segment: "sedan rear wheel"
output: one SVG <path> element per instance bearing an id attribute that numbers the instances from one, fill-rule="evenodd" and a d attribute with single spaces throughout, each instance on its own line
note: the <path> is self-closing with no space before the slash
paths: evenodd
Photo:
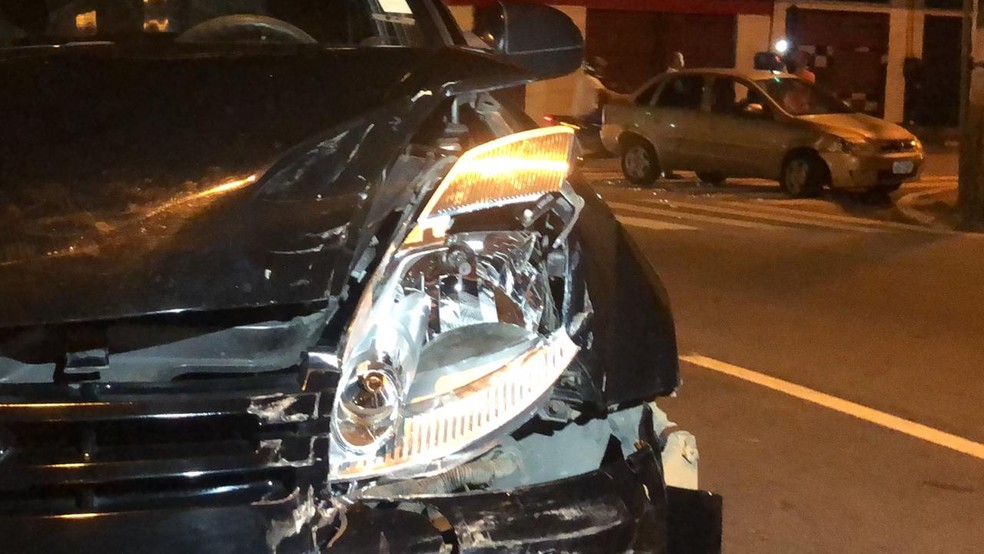
<path id="1" fill-rule="evenodd" d="M 622 171 L 628 181 L 633 184 L 645 186 L 650 186 L 655 182 L 660 173 L 659 163 L 655 151 L 651 145 L 640 139 L 633 139 L 624 144 L 621 161 Z"/>

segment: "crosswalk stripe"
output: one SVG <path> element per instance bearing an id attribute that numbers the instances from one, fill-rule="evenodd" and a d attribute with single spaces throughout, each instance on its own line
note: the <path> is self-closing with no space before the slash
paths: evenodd
<path id="1" fill-rule="evenodd" d="M 614 202 L 609 202 L 608 205 L 613 208 L 627 211 L 661 216 L 679 219 L 696 221 L 719 224 L 752 229 L 773 230 L 778 227 L 785 227 L 781 225 L 768 224 L 742 220 L 738 220 L 671 210 L 666 210 L 654 208 L 641 207 L 633 204 L 626 204 Z"/>
<path id="2" fill-rule="evenodd" d="M 616 219 L 620 222 L 626 225 L 660 231 L 691 230 L 697 230 L 696 227 L 680 224 L 656 220 L 619 215 L 616 215 Z"/>
<path id="3" fill-rule="evenodd" d="M 690 209 L 735 216 L 758 218 L 787 223 L 828 228 L 838 230 L 850 231 L 866 233 L 872 233 L 883 232 L 880 229 L 853 224 L 817 221 L 804 216 L 802 212 L 795 216 L 735 209 L 705 204 L 681 202 L 675 200 L 664 203 L 657 200 L 643 199 L 641 201 L 646 203 L 659 202 L 664 205 L 684 207 Z"/>
<path id="4" fill-rule="evenodd" d="M 722 201 L 723 204 L 766 213 L 776 212 L 781 214 L 796 215 L 823 220 L 889 229 L 925 232 L 932 234 L 954 234 L 954 232 L 942 229 L 935 229 L 897 222 L 867 219 L 851 216 L 799 210 L 782 206 L 736 201 Z"/>

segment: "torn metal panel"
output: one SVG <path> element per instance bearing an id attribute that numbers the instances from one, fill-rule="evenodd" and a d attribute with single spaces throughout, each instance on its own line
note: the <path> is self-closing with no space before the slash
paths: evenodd
<path id="1" fill-rule="evenodd" d="M 377 509 L 362 505 L 351 507 L 346 513 L 346 528 L 327 551 L 331 553 L 360 554 L 404 553 L 423 554 L 450 554 L 453 550 L 425 515 L 395 508 Z"/>
<path id="2" fill-rule="evenodd" d="M 523 551 L 605 553 L 631 552 L 641 546 L 666 546 L 665 538 L 653 533 L 657 528 L 642 485 L 623 461 L 611 467 L 566 479 L 499 492 L 478 492 L 414 498 L 414 502 L 435 508 L 450 524 L 459 553 L 475 553 Z M 643 551 L 658 553 L 666 550 L 648 549 Z"/>
<path id="3" fill-rule="evenodd" d="M 281 423 L 306 421 L 318 417 L 317 409 L 318 404 L 314 396 L 301 397 L 280 394 L 271 396 L 252 398 L 247 412 L 257 416 L 263 421 L 269 423 Z"/>

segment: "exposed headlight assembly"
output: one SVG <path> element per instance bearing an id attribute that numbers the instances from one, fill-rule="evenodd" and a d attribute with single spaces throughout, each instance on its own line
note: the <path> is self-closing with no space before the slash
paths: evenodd
<path id="1" fill-rule="evenodd" d="M 347 335 L 341 362 L 342 374 L 333 409 L 330 466 L 332 481 L 421 476 L 440 472 L 468 460 L 494 446 L 496 439 L 536 413 L 578 350 L 557 310 L 551 279 L 570 257 L 565 239 L 583 202 L 566 184 L 573 137 L 572 130 L 560 127 L 534 130 L 504 137 L 464 153 L 438 187 L 402 243 L 390 248 L 366 287 Z"/>

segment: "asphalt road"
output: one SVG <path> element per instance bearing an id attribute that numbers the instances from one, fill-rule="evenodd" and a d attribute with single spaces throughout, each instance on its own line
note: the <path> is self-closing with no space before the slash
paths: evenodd
<path id="1" fill-rule="evenodd" d="M 984 237 L 920 228 L 895 221 L 892 202 L 836 196 L 807 201 L 786 199 L 767 181 L 736 182 L 718 190 L 701 186 L 687 177 L 644 190 L 628 186 L 610 161 L 590 165 L 586 172 L 663 277 L 675 309 L 681 355 L 711 362 L 682 363 L 684 384 L 677 397 L 661 403 L 674 420 L 697 435 L 701 452 L 701 486 L 722 493 L 725 500 L 725 543 L 727 552 L 917 552 L 984 553 L 984 358 Z M 772 376 L 786 382 L 779 391 L 707 366 L 738 367 L 766 380 Z M 904 187 L 900 195 L 928 187 L 954 186 L 951 178 L 937 177 Z M 809 401 L 816 397 L 829 404 L 848 400 L 846 413 Z"/>

